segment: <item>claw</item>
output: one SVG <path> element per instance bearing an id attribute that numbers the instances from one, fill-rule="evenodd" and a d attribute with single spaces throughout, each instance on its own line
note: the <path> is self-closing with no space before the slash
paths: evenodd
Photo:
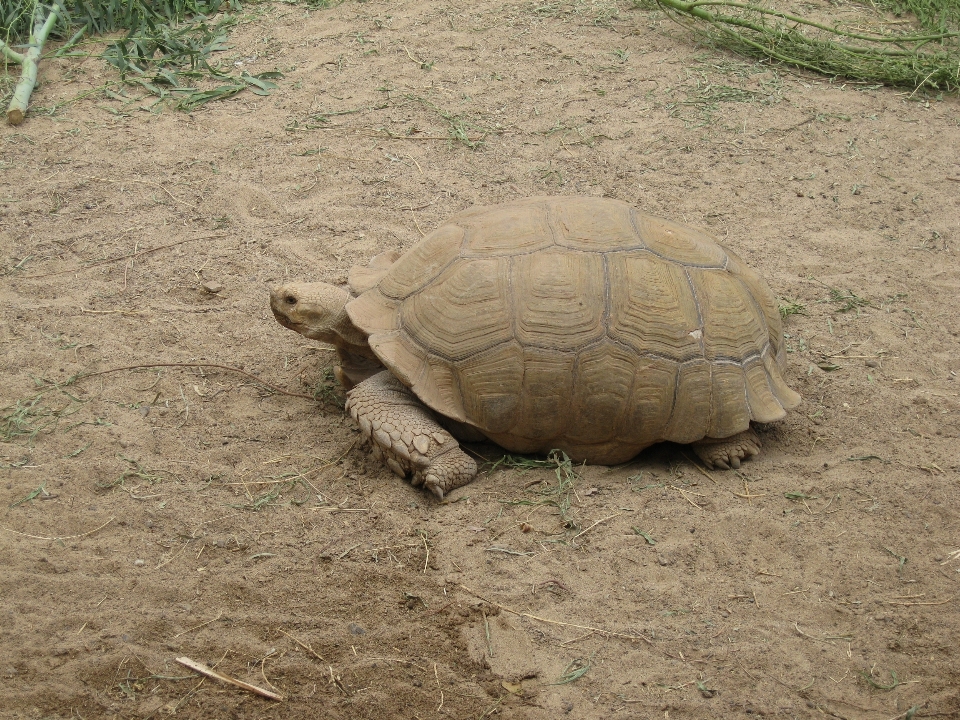
<path id="1" fill-rule="evenodd" d="M 712 465 L 721 469 L 727 470 L 730 469 L 730 465 L 723 460 L 718 458 L 719 459 L 714 459 Z"/>
<path id="2" fill-rule="evenodd" d="M 738 470 L 741 466 L 740 458 L 734 455 L 729 458 L 731 467 Z"/>
<path id="3" fill-rule="evenodd" d="M 438 500 L 442 501 L 444 497 L 443 489 L 439 486 L 437 479 L 431 475 L 424 478 L 423 486 L 431 492 Z"/>

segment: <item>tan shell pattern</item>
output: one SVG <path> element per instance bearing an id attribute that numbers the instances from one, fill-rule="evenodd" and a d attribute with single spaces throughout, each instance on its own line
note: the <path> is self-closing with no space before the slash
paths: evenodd
<path id="1" fill-rule="evenodd" d="M 346 306 L 352 322 L 368 334 L 373 351 L 424 403 L 441 414 L 476 427 L 500 445 L 514 452 L 546 452 L 559 446 L 574 458 L 605 464 L 625 461 L 647 446 L 665 440 L 687 444 L 705 437 L 722 438 L 747 429 L 751 420 L 766 422 L 781 419 L 801 398 L 783 382 L 784 346 L 778 304 L 765 282 L 735 255 L 696 229 L 640 213 L 624 203 L 606 198 L 535 198 L 497 206 L 474 208 L 453 218 L 405 253 L 377 285 Z"/>

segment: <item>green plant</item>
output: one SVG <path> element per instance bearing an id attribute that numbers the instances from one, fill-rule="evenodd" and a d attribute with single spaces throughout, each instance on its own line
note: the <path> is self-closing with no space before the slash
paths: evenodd
<path id="1" fill-rule="evenodd" d="M 61 418 L 71 415 L 80 409 L 83 401 L 63 389 L 73 383 L 74 377 L 60 384 L 36 378 L 35 383 L 41 390 L 34 396 L 17 399 L 13 404 L 0 409 L 0 442 L 14 443 L 21 442 L 31 445 L 38 434 L 48 429 L 52 431 Z M 66 399 L 66 404 L 58 408 L 52 408 L 46 404 L 47 394 L 59 395 Z"/>
<path id="2" fill-rule="evenodd" d="M 783 319 L 791 315 L 800 314 L 806 314 L 806 305 L 799 300 L 793 300 L 785 298 L 780 301 L 778 307 L 780 316 Z"/>
<path id="3" fill-rule="evenodd" d="M 552 450 L 546 459 L 538 459 L 509 455 L 505 455 L 491 465 L 491 470 L 501 467 L 517 469 L 521 472 L 537 468 L 546 468 L 553 469 L 557 481 L 556 485 L 537 482 L 530 484 L 527 491 L 537 496 L 536 500 L 522 500 L 506 501 L 504 504 L 534 506 L 552 506 L 558 510 L 563 526 L 569 530 L 579 530 L 579 525 L 571 512 L 571 496 L 575 496 L 574 483 L 580 477 L 568 456 L 560 450 Z"/>
<path id="4" fill-rule="evenodd" d="M 889 10 L 915 13 L 920 30 L 916 32 L 894 32 L 889 25 L 878 25 L 876 30 L 862 30 L 858 27 L 845 28 L 838 23 L 830 25 L 767 7 L 730 0 L 633 0 L 636 6 L 651 6 L 654 2 L 676 20 L 686 25 L 708 42 L 747 56 L 769 59 L 827 75 L 888 84 L 957 92 L 960 87 L 960 7 L 955 0 L 877 0 L 877 4 Z"/>
<path id="5" fill-rule="evenodd" d="M 175 96 L 178 109 L 189 111 L 206 102 L 229 97 L 245 89 L 263 95 L 278 87 L 271 81 L 281 76 L 276 71 L 252 75 L 242 71 L 238 77 L 221 71 L 211 61 L 211 56 L 226 49 L 226 32 L 238 21 L 223 10 L 240 10 L 240 0 L 51 0 L 45 3 L 40 0 L 15 0 L 0 9 L 0 50 L 7 61 L 21 65 L 22 71 L 7 112 L 8 123 L 16 125 L 23 121 L 34 85 L 44 44 L 48 38 L 70 38 L 57 52 L 57 56 L 84 56 L 89 54 L 76 48 L 83 38 L 121 30 L 128 30 L 125 36 L 112 42 L 101 56 L 118 70 L 124 83 L 136 84 L 161 99 Z M 194 88 L 183 82 L 188 78 L 192 82 L 204 77 L 220 83 L 216 88 Z M 25 42 L 27 49 L 24 53 L 17 52 L 14 47 Z M 219 15 L 215 23 L 209 18 Z"/>

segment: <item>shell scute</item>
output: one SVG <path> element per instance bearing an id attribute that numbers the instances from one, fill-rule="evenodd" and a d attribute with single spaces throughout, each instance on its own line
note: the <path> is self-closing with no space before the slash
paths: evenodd
<path id="1" fill-rule="evenodd" d="M 397 377 L 403 384 L 409 387 L 415 387 L 422 384 L 429 369 L 427 362 L 427 354 L 420 346 L 401 330 L 396 330 L 392 332 L 372 334 L 369 339 L 371 348 L 377 356 Z"/>
<path id="2" fill-rule="evenodd" d="M 684 268 L 674 263 L 667 262 L 647 252 L 613 253 L 607 257 L 611 290 L 609 331 L 611 336 L 634 349 L 639 354 L 653 354 L 681 362 L 703 356 L 701 324 L 697 304 Z"/>
<path id="3" fill-rule="evenodd" d="M 746 393 L 746 379 L 741 365 L 736 363 L 712 363 L 710 398 L 711 404 L 710 423 L 705 436 L 719 438 L 728 437 L 749 428 L 750 416 Z"/>
<path id="4" fill-rule="evenodd" d="M 377 287 L 384 296 L 398 300 L 402 300 L 417 292 L 434 280 L 444 268 L 459 258 L 464 234 L 462 229 L 454 225 L 448 224 L 431 233 L 397 260 L 380 280 Z"/>
<path id="5" fill-rule="evenodd" d="M 606 332 L 603 322 L 605 304 L 603 300 L 606 290 L 602 256 L 597 254 L 581 255 L 556 248 L 514 258 L 511 279 L 515 295 L 514 312 L 517 338 L 523 345 L 553 348 L 562 351 L 577 349 L 599 340 Z"/>
<path id="6" fill-rule="evenodd" d="M 557 244 L 563 247 L 582 251 L 605 252 L 620 250 L 642 248 L 643 244 L 632 223 L 632 209 L 627 203 L 608 199 L 604 204 L 604 213 L 596 212 L 597 200 L 593 198 L 570 198 L 552 205 L 553 215 L 553 225 L 556 230 Z"/>
<path id="7" fill-rule="evenodd" d="M 492 433 L 504 433 L 514 428 L 519 412 L 524 371 L 523 358 L 523 349 L 517 342 L 508 342 L 458 363 L 456 369 L 464 412 L 469 423 Z"/>
<path id="8" fill-rule="evenodd" d="M 706 437 L 711 423 L 711 385 L 712 365 L 703 359 L 685 363 L 679 367 L 678 375 L 675 387 L 675 400 L 670 418 L 665 427 L 662 439 L 680 443 L 691 443 Z"/>
<path id="9" fill-rule="evenodd" d="M 438 280 L 405 301 L 400 308 L 400 323 L 409 336 L 430 352 L 453 361 L 460 360 L 513 338 L 512 320 L 514 313 L 509 292 L 508 260 L 504 258 L 492 257 L 462 260 L 450 267 Z"/>
<path id="10" fill-rule="evenodd" d="M 603 443 L 615 438 L 631 392 L 636 368 L 636 358 L 631 349 L 610 341 L 605 341 L 579 352 L 575 372 L 576 379 L 571 410 L 574 421 L 570 425 L 567 435 L 573 442 L 587 444 Z"/>
<path id="11" fill-rule="evenodd" d="M 515 428 L 517 434 L 531 440 L 535 445 L 564 435 L 567 425 L 571 418 L 569 408 L 574 389 L 574 368 L 577 358 L 575 353 L 535 347 L 524 348 L 523 364 L 524 372 L 521 393 L 520 417 Z"/>
<path id="12" fill-rule="evenodd" d="M 637 358 L 635 362 L 635 372 L 632 390 L 625 412 L 621 420 L 618 436 L 625 443 L 646 447 L 662 439 L 665 428 L 670 419 L 673 409 L 679 369 L 679 365 L 672 361 L 660 358 Z"/>
<path id="13" fill-rule="evenodd" d="M 375 333 L 390 333 L 400 328 L 400 317 L 397 311 L 400 306 L 399 302 L 382 294 L 377 286 L 347 303 L 346 310 L 348 315 L 353 323 L 371 335 Z"/>
<path id="14" fill-rule="evenodd" d="M 632 218 L 638 234 L 648 248 L 658 256 L 688 266 L 720 268 L 725 266 L 727 259 L 726 251 L 709 236 L 694 228 L 661 218 L 647 215 L 633 211 Z"/>
<path id="15" fill-rule="evenodd" d="M 786 413 L 785 409 L 772 390 L 762 357 L 746 362 L 744 368 L 746 383 L 747 402 L 752 419 L 759 422 L 772 422 L 782 419 Z"/>
<path id="16" fill-rule="evenodd" d="M 721 270 L 706 270 L 691 268 L 688 272 L 697 297 L 697 303 L 702 316 L 704 355 L 709 360 L 733 360 L 741 362 L 749 357 L 762 353 L 769 343 L 769 330 L 762 314 L 746 287 L 728 272 Z"/>
<path id="17" fill-rule="evenodd" d="M 465 236 L 463 247 L 465 256 L 477 256 L 522 254 L 544 249 L 555 244 L 548 217 L 546 203 L 533 201 L 527 203 L 514 203 L 487 208 L 484 213 L 463 213 L 454 219 L 464 230 Z"/>
<path id="18" fill-rule="evenodd" d="M 784 346 L 782 320 L 776 298 L 765 281 L 751 268 L 744 264 L 742 260 L 731 251 L 727 250 L 729 258 L 728 270 L 736 276 L 746 287 L 750 297 L 762 313 L 769 332 L 768 334 L 774 356 L 778 358 L 778 362 L 783 363 Z"/>

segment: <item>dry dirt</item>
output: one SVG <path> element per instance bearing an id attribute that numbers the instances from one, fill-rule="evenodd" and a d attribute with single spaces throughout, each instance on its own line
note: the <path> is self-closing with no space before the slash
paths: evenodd
<path id="1" fill-rule="evenodd" d="M 90 91 L 116 76 L 97 59 L 45 60 L 31 115 L 22 127 L 0 129 L 3 354 L 0 546 L 0 718 L 557 718 L 896 718 L 960 718 L 960 421 L 960 279 L 960 102 L 955 98 L 836 82 L 736 59 L 704 47 L 660 14 L 605 0 L 522 4 L 370 1 L 314 11 L 290 3 L 249 6 L 226 57 L 253 72 L 281 70 L 285 77 L 269 98 L 246 92 L 185 115 L 149 97 L 130 103 Z M 707 228 L 760 270 L 788 308 L 789 380 L 805 401 L 785 422 L 763 430 L 764 453 L 740 472 L 701 473 L 681 446 L 656 447 L 625 466 L 581 468 L 563 524 L 553 470 L 490 468 L 440 505 L 369 459 L 330 379 L 331 352 L 279 327 L 267 308 L 267 287 L 288 278 L 343 281 L 350 267 L 387 248 L 407 248 L 456 210 L 534 194 L 609 195 L 651 212 Z M 174 662 L 184 656 L 284 696 L 278 703 L 196 675 Z M 320 403 L 271 391 L 244 375 L 212 367 L 132 367 L 163 362 L 235 366 L 295 393 L 320 392 Z M 496 447 L 472 448 L 494 460 Z"/>

